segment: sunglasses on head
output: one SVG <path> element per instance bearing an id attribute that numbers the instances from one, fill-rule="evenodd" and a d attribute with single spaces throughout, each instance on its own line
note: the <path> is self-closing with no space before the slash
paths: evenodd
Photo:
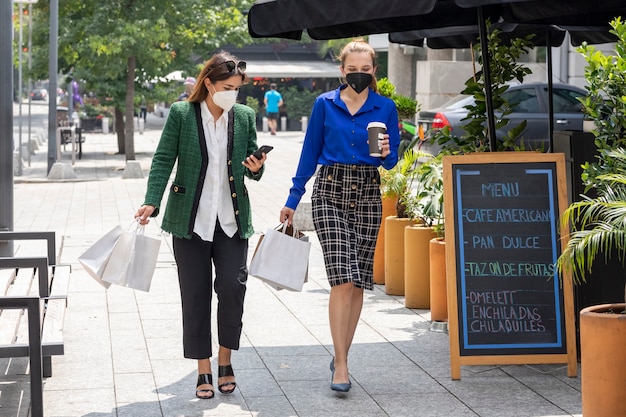
<path id="1" fill-rule="evenodd" d="M 223 62 L 217 65 L 222 65 L 222 64 L 226 65 L 227 69 L 229 73 L 235 71 L 235 69 L 240 70 L 245 73 L 246 67 L 247 65 L 245 61 L 240 61 L 236 63 L 232 60 L 228 60 Z"/>

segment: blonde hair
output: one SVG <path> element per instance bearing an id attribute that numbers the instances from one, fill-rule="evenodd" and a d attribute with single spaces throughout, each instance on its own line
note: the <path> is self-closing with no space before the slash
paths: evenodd
<path id="1" fill-rule="evenodd" d="M 233 61 L 237 65 L 240 61 L 238 58 L 225 51 L 220 51 L 211 57 L 205 64 L 203 68 L 198 75 L 196 83 L 193 90 L 188 99 L 191 102 L 200 102 L 205 101 L 209 93 L 207 88 L 205 85 L 204 80 L 208 78 L 212 83 L 227 79 L 234 75 L 240 75 L 244 84 L 248 81 L 248 77 L 244 71 L 236 66 L 234 70 L 229 71 L 227 65 L 221 65 L 228 61 Z"/>
<path id="2" fill-rule="evenodd" d="M 368 53 L 372 59 L 372 63 L 373 67 L 376 67 L 376 53 L 372 46 L 367 43 L 363 38 L 359 38 L 353 40 L 343 47 L 339 55 L 339 59 L 342 67 L 344 67 L 347 56 L 352 53 Z M 370 87 L 376 92 L 378 92 L 376 76 L 373 73 L 372 80 Z"/>

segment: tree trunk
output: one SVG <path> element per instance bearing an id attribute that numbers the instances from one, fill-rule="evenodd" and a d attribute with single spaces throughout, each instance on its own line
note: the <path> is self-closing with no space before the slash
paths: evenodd
<path id="1" fill-rule="evenodd" d="M 133 55 L 128 58 L 128 67 L 126 88 L 125 109 L 125 152 L 126 160 L 135 160 L 134 139 L 134 92 L 136 57 Z"/>
<path id="2" fill-rule="evenodd" d="M 124 115 L 120 107 L 115 107 L 115 131 L 117 135 L 118 149 L 118 154 L 125 154 L 124 125 Z"/>

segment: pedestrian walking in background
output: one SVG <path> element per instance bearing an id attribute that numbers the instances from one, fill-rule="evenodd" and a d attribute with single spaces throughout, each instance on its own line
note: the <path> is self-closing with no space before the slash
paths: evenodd
<path id="1" fill-rule="evenodd" d="M 270 129 L 270 134 L 276 136 L 277 122 L 279 115 L 279 109 L 283 104 L 283 100 L 281 94 L 277 90 L 277 85 L 274 83 L 270 83 L 270 90 L 265 93 L 264 98 L 264 102 L 266 109 L 266 113 L 268 120 L 268 126 Z"/>
<path id="2" fill-rule="evenodd" d="M 145 96 L 143 95 L 141 96 L 140 107 L 140 117 L 143 118 L 145 124 L 147 117 L 147 101 Z"/>
<path id="3" fill-rule="evenodd" d="M 194 89 L 196 83 L 196 79 L 193 77 L 187 77 L 184 82 L 183 84 L 185 88 L 185 91 L 179 95 L 178 100 L 178 101 L 182 101 L 187 100 L 187 99 L 192 93 Z"/>
<path id="4" fill-rule="evenodd" d="M 373 290 L 373 256 L 382 214 L 378 166 L 390 169 L 396 165 L 398 158 L 399 135 L 397 111 L 393 101 L 377 93 L 375 52 L 369 44 L 359 38 L 344 47 L 340 55 L 340 69 L 347 82 L 337 89 L 322 94 L 315 101 L 303 144 L 299 163 L 287 201 L 280 213 L 280 222 L 292 223 L 295 210 L 305 192 L 305 185 L 320 166 L 312 191 L 312 213 L 314 226 L 321 245 L 328 279 L 331 287 L 329 302 L 329 320 L 335 355 L 331 363 L 331 390 L 347 392 L 351 387 L 348 370 L 348 354 L 360 316 L 363 302 L 364 289 Z M 367 125 L 371 122 L 384 122 L 389 129 L 380 142 L 382 157 L 372 157 L 369 153 Z"/>
<path id="5" fill-rule="evenodd" d="M 247 269 L 248 239 L 253 233 L 250 203 L 244 184 L 244 177 L 259 181 L 264 171 L 265 154 L 259 160 L 251 154 L 257 149 L 255 111 L 246 106 L 235 103 L 239 89 L 247 80 L 246 63 L 225 52 L 220 52 L 210 58 L 198 76 L 198 81 L 187 101 L 173 103 L 152 161 L 144 204 L 138 210 L 135 215 L 143 225 L 159 213 L 161 201 L 174 165 L 178 163 L 175 178 L 169 189 L 169 197 L 161 228 L 173 235 L 173 250 L 177 266 L 182 301 L 184 357 L 197 360 L 198 370 L 196 396 L 203 399 L 214 398 L 214 390 L 210 359 L 213 354 L 212 345 L 211 310 L 213 265 L 215 269 L 215 291 L 218 298 L 217 310 L 218 358 L 218 390 L 224 394 L 230 394 L 235 390 L 236 384 L 231 362 L 231 351 L 239 348 L 242 325 L 242 316 L 248 273 Z"/>

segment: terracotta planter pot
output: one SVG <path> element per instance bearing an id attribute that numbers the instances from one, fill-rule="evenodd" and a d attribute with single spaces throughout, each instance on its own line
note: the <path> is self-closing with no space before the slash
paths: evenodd
<path id="1" fill-rule="evenodd" d="M 581 369 L 582 406 L 584 417 L 601 417 L 625 415 L 624 395 L 626 384 L 626 356 L 624 352 L 626 344 L 626 315 L 606 313 L 610 310 L 620 312 L 624 310 L 624 304 L 605 304 L 584 308 L 580 313 Z"/>
<path id="2" fill-rule="evenodd" d="M 446 264 L 445 257 L 445 240 L 436 238 L 430 241 L 430 299 L 431 321 L 448 321 L 447 300 Z"/>
<path id="3" fill-rule="evenodd" d="M 430 240 L 436 237 L 433 227 L 427 227 L 420 225 L 411 225 L 404 228 L 404 254 L 405 258 L 404 267 L 404 279 L 405 305 L 407 308 L 430 309 L 430 267 L 429 252 Z"/>
<path id="4" fill-rule="evenodd" d="M 385 220 L 388 216 L 393 216 L 397 215 L 395 206 L 398 198 L 384 197 L 382 199 L 382 218 L 375 249 L 373 270 L 374 276 L 374 284 L 385 284 L 384 242 Z"/>
<path id="5" fill-rule="evenodd" d="M 404 295 L 404 228 L 409 225 L 415 222 L 407 218 L 399 218 L 395 216 L 390 216 L 385 219 L 385 233 L 384 248 L 385 270 L 385 293 L 391 295 Z"/>

